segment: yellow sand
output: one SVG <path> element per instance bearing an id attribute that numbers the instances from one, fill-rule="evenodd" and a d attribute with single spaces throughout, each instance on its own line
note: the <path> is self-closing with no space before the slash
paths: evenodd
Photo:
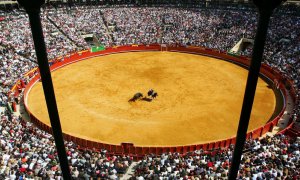
<path id="1" fill-rule="evenodd" d="M 95 141 L 113 144 L 119 144 L 123 142 L 131 142 L 138 146 L 170 146 L 196 144 L 224 139 L 235 136 L 238 124 L 246 81 L 248 71 L 243 68 L 225 61 L 197 55 L 169 52 L 136 52 L 134 53 L 124 53 L 93 58 L 72 64 L 57 70 L 52 73 L 63 131 L 71 135 Z M 276 101 L 274 93 L 263 80 L 259 79 L 254 106 L 252 113 L 249 130 L 262 126 L 269 120 L 275 108 Z M 50 125 L 43 94 L 41 82 L 38 82 L 29 93 L 28 104 L 30 111 L 43 122 Z M 137 91 L 146 94 L 151 87 L 158 92 L 159 97 L 151 102 L 141 101 L 131 103 L 127 102 Z"/>

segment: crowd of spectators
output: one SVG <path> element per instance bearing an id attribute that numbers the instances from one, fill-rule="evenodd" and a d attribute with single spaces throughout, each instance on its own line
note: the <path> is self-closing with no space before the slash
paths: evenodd
<path id="1" fill-rule="evenodd" d="M 252 11 L 234 11 L 218 10 L 167 8 L 108 8 L 86 7 L 60 8 L 56 9 L 48 7 L 42 10 L 41 17 L 49 60 L 50 59 L 77 51 L 90 48 L 82 35 L 91 34 L 95 35 L 101 45 L 108 46 L 139 44 L 161 44 L 191 46 L 200 46 L 228 52 L 242 37 L 253 39 L 255 32 L 257 20 L 257 14 Z M 14 10 L 10 12 L 1 12 L 0 31 L 0 136 L 0 179 L 8 178 L 13 179 L 60 179 L 61 175 L 56 154 L 55 144 L 51 135 L 37 128 L 32 124 L 23 120 L 19 117 L 11 114 L 7 108 L 7 104 L 15 100 L 8 96 L 10 90 L 19 78 L 28 83 L 28 79 L 24 79 L 23 74 L 37 66 L 33 43 L 27 15 L 23 11 Z M 166 179 L 170 178 L 175 179 L 179 178 L 186 179 L 191 177 L 201 179 L 221 179 L 227 176 L 231 158 L 232 148 L 210 152 L 200 150 L 183 155 L 174 153 L 164 154 L 160 156 L 148 155 L 138 165 L 133 178 L 142 179 L 155 178 Z M 257 140 L 249 140 L 246 145 L 248 150 L 242 160 L 239 176 L 243 179 L 299 179 L 299 141 L 281 135 Z M 300 74 L 300 17 L 285 11 L 281 11 L 274 14 L 271 20 L 264 56 L 264 63 L 279 70 L 287 78 L 292 80 L 297 99 L 292 117 L 295 122 L 299 121 L 300 106 L 299 102 Z M 105 179 L 117 179 L 119 173 L 123 173 L 131 163 L 132 158 L 127 156 L 108 156 L 105 150 L 100 151 L 80 149 L 72 142 L 66 142 L 68 157 L 73 178 L 86 179 L 99 177 Z M 251 52 L 251 47 L 242 54 L 249 56 Z"/>
<path id="2" fill-rule="evenodd" d="M 0 179 L 8 178 L 12 180 L 17 179 L 61 179 L 62 173 L 58 162 L 57 154 L 53 137 L 49 134 L 37 128 L 30 123 L 23 120 L 19 117 L 5 113 L 1 115 L 0 124 Z M 88 179 L 92 178 L 111 179 L 117 179 L 119 174 L 124 173 L 132 161 L 132 158 L 128 156 L 108 156 L 105 149 L 98 151 L 94 150 L 80 149 L 72 142 L 66 142 L 65 145 L 71 173 L 73 179 Z"/>
<path id="3" fill-rule="evenodd" d="M 161 34 L 162 18 L 163 9 L 161 8 L 115 8 L 109 8 L 105 9 L 102 9 L 103 15 L 105 17 L 107 24 L 114 30 L 113 35 L 114 45 L 148 44 L 153 44 L 160 43 Z"/>
<path id="4" fill-rule="evenodd" d="M 106 47 L 111 45 L 111 41 L 106 27 L 104 23 L 99 9 L 90 8 L 86 7 L 77 7 L 71 10 L 64 8 L 54 11 L 48 10 L 48 18 L 52 20 L 55 25 L 57 26 L 70 38 L 80 47 L 87 49 L 89 48 L 87 42 L 84 41 L 83 35 L 91 34 L 98 38 L 102 45 L 106 46 Z"/>
<path id="5" fill-rule="evenodd" d="M 204 10 L 170 8 L 106 8 L 101 10 L 108 23 L 114 26 L 114 32 L 113 36 L 115 45 L 134 44 L 147 44 L 160 43 L 172 45 L 172 44 L 189 45 L 206 47 L 225 51 L 229 49 L 243 37 L 252 37 L 255 31 L 256 15 L 249 11 L 242 12 L 238 11 Z"/>
<path id="6" fill-rule="evenodd" d="M 208 151 L 198 150 L 184 155 L 176 153 L 168 153 L 160 155 L 151 154 L 144 157 L 144 159 L 139 162 L 135 169 L 135 175 L 131 178 L 140 180 L 145 179 L 223 179 L 227 179 L 233 151 L 233 147 L 221 150 Z M 260 140 L 250 140 L 246 142 L 245 147 L 246 152 L 242 156 L 238 178 L 239 179 L 251 180 L 276 179 L 300 179 L 300 139 L 292 139 L 283 135 L 276 135 L 273 137 L 267 137 Z"/>
<path id="7" fill-rule="evenodd" d="M 0 22 L 1 29 L 0 34 L 0 62 L 1 68 L 0 75 L 0 82 L 1 86 L 0 91 L 1 104 L 6 105 L 8 98 L 6 97 L 9 90 L 14 84 L 18 79 L 22 79 L 24 73 L 32 69 L 37 66 L 35 53 L 29 24 L 27 15 L 23 12 L 15 10 L 4 14 L 4 18 Z M 68 39 L 61 33 L 56 29 L 52 23 L 48 21 L 46 17 L 43 12 L 41 18 L 44 32 L 46 47 L 47 45 L 48 58 L 51 59 L 73 52 L 77 50 L 77 46 Z"/>
<path id="8" fill-rule="evenodd" d="M 300 17 L 295 15 L 291 15 L 290 13 L 284 14 L 279 13 L 275 13 L 271 20 L 263 58 L 264 58 L 264 63 L 269 65 L 269 66 L 279 70 L 285 78 L 293 81 L 293 88 L 295 92 L 295 103 L 294 108 L 292 112 L 292 121 L 296 122 L 296 126 L 300 127 L 300 72 Z"/>

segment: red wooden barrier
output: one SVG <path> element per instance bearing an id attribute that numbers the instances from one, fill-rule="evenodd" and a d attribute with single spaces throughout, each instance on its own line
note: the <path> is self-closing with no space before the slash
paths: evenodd
<path id="1" fill-rule="evenodd" d="M 132 154 L 137 154 L 136 149 L 136 147 L 132 146 L 129 148 L 129 153 Z"/>
<path id="2" fill-rule="evenodd" d="M 87 147 L 91 149 L 93 148 L 93 142 L 88 140 L 87 141 Z"/>
<path id="3" fill-rule="evenodd" d="M 231 144 L 235 144 L 236 142 L 236 137 L 235 137 L 231 139 Z"/>
<path id="4" fill-rule="evenodd" d="M 262 135 L 268 132 L 269 132 L 270 127 L 270 123 L 266 124 L 266 125 L 262 127 L 261 134 L 259 135 Z"/>
<path id="5" fill-rule="evenodd" d="M 157 150 L 157 154 L 160 154 L 168 152 L 163 150 L 165 149 L 162 147 L 158 147 Z"/>
<path id="6" fill-rule="evenodd" d="M 220 146 L 220 148 L 222 148 L 226 147 L 226 140 L 222 140 L 224 141 L 221 141 Z"/>
<path id="7" fill-rule="evenodd" d="M 87 144 L 88 141 L 84 139 L 82 139 L 83 145 L 85 147 L 89 146 Z"/>
<path id="8" fill-rule="evenodd" d="M 150 151 L 149 147 L 144 147 L 142 148 L 143 150 L 143 154 L 149 154 L 150 152 Z M 151 146 L 150 148 L 152 148 Z"/>
<path id="9" fill-rule="evenodd" d="M 96 146 L 94 146 L 98 148 L 96 149 L 104 149 L 105 148 L 103 143 L 101 143 L 95 142 Z"/>
<path id="10" fill-rule="evenodd" d="M 226 147 L 229 147 L 231 144 L 231 139 L 227 139 L 226 142 Z"/>
<path id="11" fill-rule="evenodd" d="M 171 149 L 168 147 L 164 147 L 163 150 L 163 152 L 171 152 Z"/>
<path id="12" fill-rule="evenodd" d="M 189 151 L 187 150 L 188 148 L 188 146 L 183 146 L 182 153 L 185 154 Z"/>
<path id="13" fill-rule="evenodd" d="M 215 141 L 214 149 L 216 149 L 220 148 L 220 145 L 221 141 L 217 141 L 216 143 Z"/>
<path id="14" fill-rule="evenodd" d="M 176 152 L 176 147 L 170 147 L 170 152 L 173 152 L 171 153 Z"/>
<path id="15" fill-rule="evenodd" d="M 136 147 L 135 152 L 136 150 L 136 154 L 143 154 L 143 148 L 141 147 Z"/>
<path id="16" fill-rule="evenodd" d="M 197 150 L 196 149 L 196 145 L 193 145 L 189 146 L 188 152 L 189 150 L 189 152 Z"/>
<path id="17" fill-rule="evenodd" d="M 214 142 L 208 144 L 208 149 L 213 149 L 215 144 Z"/>
<path id="18" fill-rule="evenodd" d="M 112 152 L 116 152 L 117 150 L 116 145 L 111 145 L 110 147 Z"/>
<path id="19" fill-rule="evenodd" d="M 107 144 L 103 144 L 103 148 L 109 151 L 111 151 L 111 145 Z"/>
<path id="20" fill-rule="evenodd" d="M 202 147 L 203 150 L 207 150 L 208 144 L 203 144 Z"/>
<path id="21" fill-rule="evenodd" d="M 196 150 L 198 150 L 202 149 L 203 146 L 201 145 L 196 145 Z"/>
<path id="22" fill-rule="evenodd" d="M 251 132 L 248 132 L 246 136 L 246 139 L 249 140 L 251 138 L 252 134 Z"/>
<path id="23" fill-rule="evenodd" d="M 266 124 L 263 128 L 261 134 L 264 134 L 270 131 L 271 130 L 272 122 L 270 122 Z"/>
<path id="24" fill-rule="evenodd" d="M 149 149 L 149 153 L 154 154 L 156 154 L 156 149 L 158 148 L 154 147 L 150 147 Z"/>
<path id="25" fill-rule="evenodd" d="M 125 153 L 124 152 L 124 150 L 122 146 L 114 146 L 116 147 L 116 151 L 114 152 L 121 154 Z"/>
<path id="26" fill-rule="evenodd" d="M 84 144 L 81 138 L 76 138 L 77 143 L 75 144 L 77 144 L 81 147 L 85 146 L 82 144 Z"/>
<path id="27" fill-rule="evenodd" d="M 259 128 L 253 131 L 252 134 L 252 139 L 256 139 L 260 137 L 261 135 L 261 134 L 263 127 Z"/>

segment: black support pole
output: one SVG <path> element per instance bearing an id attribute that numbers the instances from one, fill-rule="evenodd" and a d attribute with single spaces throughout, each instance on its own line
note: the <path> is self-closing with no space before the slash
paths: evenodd
<path id="1" fill-rule="evenodd" d="M 49 115 L 53 134 L 60 163 L 60 167 L 61 167 L 64 180 L 71 180 L 70 172 L 65 148 L 63 138 L 61 126 L 57 106 L 54 91 L 48 60 L 46 50 L 40 16 L 40 10 L 41 6 L 45 3 L 45 0 L 37 0 L 33 1 L 29 0 L 17 0 L 25 9 L 29 16 L 30 23 L 36 54 L 40 72 L 45 97 Z"/>
<path id="2" fill-rule="evenodd" d="M 274 9 L 282 3 L 282 0 L 255 0 L 252 2 L 258 7 L 259 17 L 258 26 L 255 38 L 254 44 L 251 64 L 249 70 L 247 81 L 241 113 L 239 123 L 234 151 L 229 174 L 229 180 L 235 180 L 237 177 L 243 149 L 246 138 L 247 131 L 251 113 L 253 103 L 255 95 L 256 88 L 259 75 L 266 37 L 270 18 Z"/>
<path id="3" fill-rule="evenodd" d="M 71 8 L 73 4 L 73 0 L 68 0 L 68 4 L 69 8 Z"/>

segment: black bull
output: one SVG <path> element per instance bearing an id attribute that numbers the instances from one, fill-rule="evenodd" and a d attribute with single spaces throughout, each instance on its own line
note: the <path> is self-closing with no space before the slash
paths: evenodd
<path id="1" fill-rule="evenodd" d="M 128 101 L 130 102 L 134 102 L 139 99 L 143 97 L 143 94 L 138 92 L 139 93 L 137 93 Z"/>

